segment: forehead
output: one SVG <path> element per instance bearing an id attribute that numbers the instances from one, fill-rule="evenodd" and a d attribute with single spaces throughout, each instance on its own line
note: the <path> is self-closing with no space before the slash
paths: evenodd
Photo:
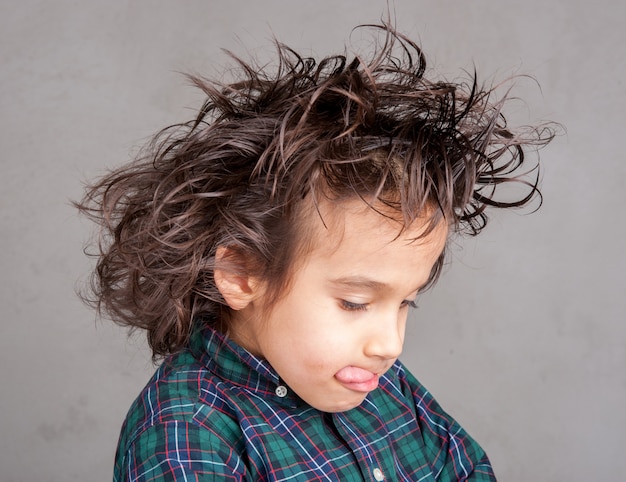
<path id="1" fill-rule="evenodd" d="M 325 200 L 317 205 L 307 216 L 306 222 L 311 231 L 312 251 L 322 251 L 328 255 L 340 248 L 343 243 L 353 241 L 375 241 L 384 245 L 393 243 L 397 247 L 406 245 L 414 247 L 428 245 L 438 247 L 447 240 L 448 228 L 445 222 L 440 222 L 429 231 L 430 217 L 428 212 L 421 218 L 416 219 L 412 224 L 405 226 L 401 213 L 379 202 L 370 204 L 360 198 L 345 201 L 333 202 Z"/>
<path id="2" fill-rule="evenodd" d="M 430 270 L 441 254 L 447 241 L 448 229 L 446 223 L 440 223 L 428 232 L 428 219 L 418 219 L 409 226 L 405 227 L 398 213 L 383 205 L 368 205 L 361 199 L 333 203 L 325 201 L 316 207 L 316 211 L 309 216 L 307 222 L 311 228 L 306 258 L 328 266 L 330 271 L 363 275 L 373 270 L 381 274 L 385 274 L 385 265 L 397 267 L 403 264 L 409 269 L 422 272 Z"/>

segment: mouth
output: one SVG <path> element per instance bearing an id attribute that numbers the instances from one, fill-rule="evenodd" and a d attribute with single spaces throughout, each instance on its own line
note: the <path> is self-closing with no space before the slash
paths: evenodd
<path id="1" fill-rule="evenodd" d="M 378 387 L 379 379 L 379 375 L 368 370 L 353 366 L 347 366 L 338 371 L 335 375 L 335 379 L 346 388 L 356 392 L 367 393 L 373 391 Z"/>

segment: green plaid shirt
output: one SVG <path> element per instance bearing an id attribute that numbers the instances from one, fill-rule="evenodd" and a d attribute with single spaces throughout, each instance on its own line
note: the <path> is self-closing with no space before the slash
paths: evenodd
<path id="1" fill-rule="evenodd" d="M 188 349 L 166 359 L 132 405 L 122 428 L 116 459 L 114 481 L 342 481 L 495 481 L 488 458 L 475 441 L 441 409 L 435 400 L 398 361 L 380 380 L 380 384 L 359 407 L 340 413 L 324 413 L 312 408 L 284 386 L 271 366 L 209 328 L 193 333 Z"/>

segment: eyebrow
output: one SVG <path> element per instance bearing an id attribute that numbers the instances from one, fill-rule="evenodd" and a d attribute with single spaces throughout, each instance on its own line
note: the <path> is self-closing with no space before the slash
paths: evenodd
<path id="1" fill-rule="evenodd" d="M 389 285 L 385 283 L 376 280 L 361 276 L 348 276 L 331 280 L 330 282 L 334 285 L 339 287 L 353 289 L 365 289 L 377 292 L 383 292 L 391 289 Z M 424 283 L 415 290 L 418 292 L 424 287 Z"/>
<path id="2" fill-rule="evenodd" d="M 346 277 L 343 277 L 331 280 L 331 283 L 338 286 L 349 288 L 353 288 L 368 289 L 374 291 L 383 291 L 390 288 L 387 284 L 368 278 L 360 276 L 350 276 Z"/>

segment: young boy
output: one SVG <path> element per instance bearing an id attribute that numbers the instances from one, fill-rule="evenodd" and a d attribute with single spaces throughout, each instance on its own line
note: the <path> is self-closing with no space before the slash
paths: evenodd
<path id="1" fill-rule="evenodd" d="M 533 129 L 516 133 L 506 127 L 501 111 L 503 101 L 496 101 L 474 81 L 468 85 L 426 80 L 424 58 L 418 46 L 386 25 L 378 27 L 384 38 L 374 53 L 349 60 L 339 54 L 316 62 L 279 44 L 276 71 L 237 60 L 240 76 L 228 85 L 192 78 L 208 97 L 195 120 L 163 130 L 140 158 L 92 185 L 79 207 L 104 228 L 93 286 L 94 303 L 121 324 L 145 329 L 155 357 L 165 356 L 162 364 L 131 407 L 121 432 L 115 465 L 114 481 L 196 480 L 271 481 L 286 480 L 367 481 L 495 480 L 488 457 L 398 360 L 402 347 L 408 311 L 418 295 L 436 281 L 443 263 L 447 238 L 454 233 L 478 234 L 486 224 L 485 206 L 516 207 L 525 205 L 538 193 L 536 180 L 520 180 L 529 189 L 519 200 L 498 201 L 494 188 L 529 171 L 524 149 L 549 142 L 551 131 Z"/>

